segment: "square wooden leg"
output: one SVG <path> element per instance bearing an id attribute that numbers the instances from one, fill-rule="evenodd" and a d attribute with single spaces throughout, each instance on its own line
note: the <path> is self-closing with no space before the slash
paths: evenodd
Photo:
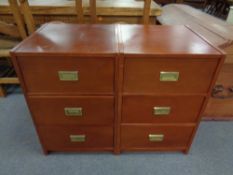
<path id="1" fill-rule="evenodd" d="M 0 85 L 0 97 L 5 97 L 6 95 L 5 89 L 4 89 L 2 85 Z"/>

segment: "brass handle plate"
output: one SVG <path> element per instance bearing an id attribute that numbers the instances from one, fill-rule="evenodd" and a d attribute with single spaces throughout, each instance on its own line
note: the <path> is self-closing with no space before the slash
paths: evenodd
<path id="1" fill-rule="evenodd" d="M 78 71 L 58 71 L 59 80 L 64 81 L 78 81 L 79 77 L 78 76 Z"/>
<path id="2" fill-rule="evenodd" d="M 162 142 L 164 139 L 164 135 L 162 134 L 149 134 L 149 141 L 152 142 Z"/>
<path id="3" fill-rule="evenodd" d="M 153 113 L 155 116 L 162 115 L 169 115 L 171 111 L 171 107 L 154 107 L 153 109 Z"/>
<path id="4" fill-rule="evenodd" d="M 66 116 L 71 116 L 73 117 L 78 116 L 82 116 L 83 115 L 82 108 L 81 107 L 73 108 L 68 107 L 64 108 L 64 111 Z"/>
<path id="5" fill-rule="evenodd" d="M 175 82 L 179 80 L 179 72 L 169 72 L 161 71 L 160 74 L 160 81 L 171 82 Z"/>
<path id="6" fill-rule="evenodd" d="M 86 140 L 86 136 L 84 135 L 70 135 L 70 141 L 73 142 L 85 142 Z"/>

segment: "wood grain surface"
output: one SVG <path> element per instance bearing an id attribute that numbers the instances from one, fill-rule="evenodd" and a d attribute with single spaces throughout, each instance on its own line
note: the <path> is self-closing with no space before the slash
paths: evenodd
<path id="1" fill-rule="evenodd" d="M 224 60 L 224 53 L 207 42 L 187 27 L 126 25 L 82 25 L 53 23 L 44 26 L 12 51 L 13 62 L 19 76 L 28 105 L 45 154 L 51 151 L 112 151 L 117 154 L 123 151 L 181 151 L 188 153 L 212 89 Z M 57 74 L 57 70 L 79 71 L 80 81 L 75 82 L 60 82 Z M 64 117 L 64 107 L 83 107 L 84 118 L 71 119 Z M 166 82 L 160 81 L 160 71 L 176 71 L 181 73 L 177 82 Z M 153 118 L 153 106 L 171 106 L 171 113 L 165 118 Z M 87 140 L 83 143 L 70 141 L 70 135 L 85 135 Z M 149 134 L 164 134 L 164 139 L 159 142 L 151 142 L 148 137 Z M 157 35 L 150 35 L 156 31 Z M 160 37 L 161 33 L 166 37 Z"/>
<path id="2" fill-rule="evenodd" d="M 227 22 L 207 14 L 196 9 L 186 5 L 176 4 L 170 4 L 172 5 L 167 5 L 163 7 L 163 13 L 158 19 L 159 22 L 164 25 L 188 25 L 190 28 L 215 46 L 219 47 L 225 51 L 227 55 L 226 56 L 225 63 L 217 80 L 216 85 L 222 85 L 225 91 L 220 93 L 224 94 L 225 98 L 219 99 L 214 97 L 210 98 L 209 103 L 206 110 L 204 114 L 205 118 L 216 120 L 229 120 L 229 119 L 233 120 L 233 108 L 230 107 L 233 103 L 232 93 L 226 91 L 229 91 L 226 89 L 233 87 L 233 72 L 231 71 L 233 68 L 233 29 L 232 24 L 227 23 Z"/>

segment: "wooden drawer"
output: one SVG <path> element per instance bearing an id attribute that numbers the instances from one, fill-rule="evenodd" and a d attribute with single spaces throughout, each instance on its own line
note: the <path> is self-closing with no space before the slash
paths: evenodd
<path id="1" fill-rule="evenodd" d="M 130 94 L 141 93 L 145 94 L 152 93 L 207 93 L 209 87 L 217 66 L 217 59 L 190 59 L 162 58 L 164 59 L 156 58 L 127 58 L 125 62 L 125 72 L 123 92 Z M 178 81 L 160 81 L 161 72 L 178 72 L 179 76 Z"/>
<path id="2" fill-rule="evenodd" d="M 125 123 L 176 123 L 181 122 L 192 123 L 196 122 L 200 111 L 204 98 L 200 96 L 123 96 L 122 115 L 122 122 Z"/>
<path id="3" fill-rule="evenodd" d="M 47 150 L 54 151 L 58 151 L 72 149 L 70 150 L 93 149 L 111 149 L 113 146 L 113 128 L 111 127 L 73 127 L 75 126 L 70 127 L 48 126 L 39 126 L 38 129 L 40 135 L 43 143 Z"/>
<path id="4" fill-rule="evenodd" d="M 194 127 L 187 125 L 171 126 L 167 126 L 145 125 L 127 125 L 125 124 L 121 126 L 121 145 L 122 149 L 159 149 L 163 148 L 176 149 L 174 148 L 181 149 L 187 147 Z M 150 141 L 149 135 L 150 137 L 150 135 L 154 136 L 155 141 Z M 156 138 L 157 136 L 157 140 L 156 142 Z"/>
<path id="5" fill-rule="evenodd" d="M 113 124 L 114 116 L 114 97 L 29 97 L 30 110 L 32 110 L 33 116 L 37 124 L 50 125 L 50 124 L 57 125 L 65 125 L 69 124 L 82 125 L 107 125 L 105 124 L 111 125 Z"/>
<path id="6" fill-rule="evenodd" d="M 33 56 L 33 60 L 31 57 L 19 57 L 18 59 L 19 65 L 21 69 L 26 87 L 27 92 L 32 93 L 68 93 L 72 94 L 76 93 L 81 94 L 113 94 L 114 76 L 114 58 L 91 58 L 87 57 L 83 58 L 71 57 L 63 57 L 59 56 L 53 57 L 41 57 Z M 65 77 L 66 81 L 59 80 L 59 71 L 63 71 L 63 78 Z M 67 82 L 67 76 L 73 80 Z M 73 78 L 79 79 L 75 81 Z"/>

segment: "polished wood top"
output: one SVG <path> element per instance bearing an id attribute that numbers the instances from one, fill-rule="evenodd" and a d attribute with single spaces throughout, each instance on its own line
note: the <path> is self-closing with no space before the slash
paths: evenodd
<path id="1" fill-rule="evenodd" d="M 167 55 L 174 54 L 215 54 L 220 54 L 220 52 L 210 45 L 197 35 L 188 28 L 184 26 L 156 26 L 150 25 L 146 26 L 140 25 L 121 25 L 122 35 L 122 39 L 124 43 L 124 54 L 149 54 L 156 55 L 163 54 Z"/>
<path id="2" fill-rule="evenodd" d="M 97 0 L 97 14 L 99 15 L 122 16 L 142 16 L 143 12 L 142 12 L 144 4 L 143 0 Z M 42 15 L 50 15 L 54 14 L 58 15 L 71 14 L 76 14 L 75 7 L 75 1 L 73 0 L 29 0 L 29 3 L 31 7 L 32 11 L 33 14 Z M 0 3 L 0 14 L 7 14 L 11 13 L 10 10 L 7 0 L 1 0 Z M 158 4 L 153 1 L 151 5 L 151 16 L 157 16 L 161 15 L 161 8 Z M 89 0 L 85 0 L 83 1 L 84 13 L 88 15 Z"/>
<path id="3" fill-rule="evenodd" d="M 17 53 L 45 53 L 56 54 L 65 53 L 66 55 L 73 54 L 86 54 L 84 55 L 93 54 L 115 55 L 117 52 L 117 42 L 115 25 L 84 25 L 86 24 L 81 25 L 75 24 L 57 23 L 49 23 L 44 25 L 36 32 L 27 39 L 22 42 L 17 49 Z"/>
<path id="4" fill-rule="evenodd" d="M 92 25 L 88 25 L 57 23 L 49 23 L 41 28 L 35 33 L 19 45 L 15 50 L 19 54 L 31 53 L 44 54 L 59 54 L 74 55 L 78 54 L 93 55 L 97 54 L 104 55 L 109 54 L 114 55 L 119 53 L 119 51 L 128 55 L 132 54 L 133 55 L 181 55 L 187 54 L 202 55 L 220 55 L 221 53 L 198 36 L 185 26 L 160 26 L 150 25 L 146 26 L 140 25 L 119 25 L 121 24 L 103 25 L 98 24 Z"/>

